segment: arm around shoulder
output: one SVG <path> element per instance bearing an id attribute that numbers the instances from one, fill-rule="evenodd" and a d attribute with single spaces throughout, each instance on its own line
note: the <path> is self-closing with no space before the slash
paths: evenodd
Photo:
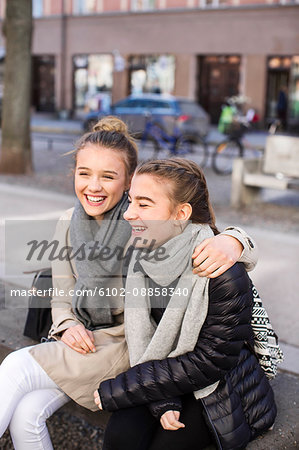
<path id="1" fill-rule="evenodd" d="M 235 238 L 241 243 L 243 247 L 243 251 L 238 261 L 243 263 L 247 271 L 252 271 L 255 267 L 257 263 L 258 259 L 258 247 L 256 243 L 251 236 L 248 235 L 241 227 L 228 226 L 221 234 L 230 236 Z"/>

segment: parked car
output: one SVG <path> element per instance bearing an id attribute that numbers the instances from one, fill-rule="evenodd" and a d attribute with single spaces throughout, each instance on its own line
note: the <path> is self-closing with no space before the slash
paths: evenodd
<path id="1" fill-rule="evenodd" d="M 140 137 L 145 127 L 147 116 L 151 115 L 154 119 L 159 121 L 170 132 L 176 122 L 182 132 L 192 135 L 199 135 L 202 137 L 206 136 L 209 130 L 210 118 L 204 109 L 197 103 L 187 98 L 176 97 L 168 95 L 154 94 L 140 94 L 138 95 L 132 95 L 124 99 L 117 102 L 110 107 L 109 114 L 116 115 L 126 122 L 130 130 L 136 137 Z M 84 130 L 89 131 L 99 118 L 105 115 L 99 111 L 95 111 L 88 114 L 84 121 Z"/>

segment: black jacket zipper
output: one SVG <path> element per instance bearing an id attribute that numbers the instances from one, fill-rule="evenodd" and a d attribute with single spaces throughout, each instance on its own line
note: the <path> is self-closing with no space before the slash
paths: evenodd
<path id="1" fill-rule="evenodd" d="M 204 399 L 200 399 L 202 403 L 207 419 L 209 422 L 210 428 L 214 436 L 218 449 L 219 450 L 224 450 L 220 441 L 219 437 L 212 420 L 209 414 L 208 409 L 205 404 Z"/>

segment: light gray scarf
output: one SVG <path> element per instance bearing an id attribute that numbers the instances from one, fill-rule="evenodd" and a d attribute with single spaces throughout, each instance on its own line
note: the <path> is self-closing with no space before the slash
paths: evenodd
<path id="1" fill-rule="evenodd" d="M 155 260 L 154 251 L 149 254 L 147 258 L 139 261 L 144 271 L 151 279 L 162 287 L 167 286 L 179 277 L 179 281 L 175 288 L 165 311 L 158 325 L 154 321 L 151 317 L 151 305 L 146 276 L 141 272 L 134 272 L 134 268 L 138 251 L 134 250 L 127 275 L 125 305 L 125 329 L 131 366 L 150 360 L 158 360 L 181 355 L 194 350 L 201 329 L 207 315 L 208 307 L 208 279 L 192 274 L 192 261 L 191 256 L 195 247 L 205 239 L 214 236 L 211 228 L 207 225 L 198 225 L 188 224 L 182 233 L 162 245 L 168 258 L 161 261 Z M 194 392 L 196 398 L 207 396 L 216 389 L 218 382 L 201 390 Z"/>
<path id="2" fill-rule="evenodd" d="M 70 239 L 73 249 L 78 249 L 83 245 L 86 252 L 86 258 L 81 258 L 77 257 L 75 261 L 78 277 L 74 289 L 75 293 L 72 300 L 72 308 L 77 318 L 83 323 L 86 328 L 91 329 L 113 325 L 113 317 L 111 313 L 111 308 L 116 308 L 120 306 L 119 297 L 104 295 L 106 287 L 112 288 L 117 286 L 118 292 L 121 285 L 121 259 L 124 248 L 131 234 L 131 228 L 127 222 L 123 219 L 123 214 L 126 210 L 128 206 L 127 194 L 124 194 L 119 203 L 112 209 L 105 214 L 103 219 L 100 224 L 85 213 L 84 209 L 79 201 L 77 201 L 71 221 L 70 228 Z M 109 249 L 111 256 L 109 259 L 103 252 L 104 248 Z M 95 248 L 95 244 L 97 249 L 90 254 L 90 249 Z"/>

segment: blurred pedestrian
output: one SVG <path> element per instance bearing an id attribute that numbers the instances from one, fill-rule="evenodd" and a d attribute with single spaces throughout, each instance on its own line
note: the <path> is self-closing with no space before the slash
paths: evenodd
<path id="1" fill-rule="evenodd" d="M 286 85 L 282 85 L 280 89 L 278 95 L 277 108 L 277 116 L 281 123 L 281 126 L 283 130 L 287 130 L 287 123 L 288 103 L 288 90 Z"/>

